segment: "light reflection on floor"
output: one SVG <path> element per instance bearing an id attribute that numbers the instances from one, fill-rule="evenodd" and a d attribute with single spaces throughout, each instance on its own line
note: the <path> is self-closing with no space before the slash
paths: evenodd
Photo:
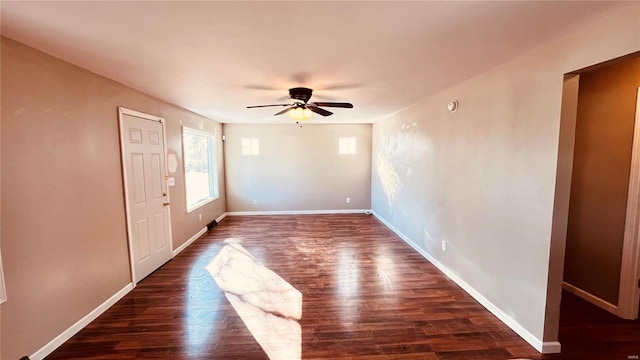
<path id="1" fill-rule="evenodd" d="M 340 298 L 346 299 L 357 298 L 360 294 L 360 270 L 358 266 L 355 249 L 350 247 L 347 247 L 340 249 L 337 256 L 338 260 L 338 270 L 336 275 L 338 279 Z"/>
<path id="2" fill-rule="evenodd" d="M 298 322 L 302 315 L 302 294 L 291 285 L 274 272 L 260 264 L 249 252 L 236 241 L 232 240 L 227 240 L 225 245 L 207 267 L 207 269 L 218 285 L 222 289 L 232 305 L 256 340 L 271 359 L 286 359 L 290 360 L 301 359 L 301 328 Z"/>
<path id="3" fill-rule="evenodd" d="M 206 265 L 208 260 L 206 256 L 201 256 L 191 270 L 187 281 L 186 282 L 187 290 L 185 298 L 186 306 L 186 311 L 184 315 L 185 323 L 184 330 L 185 336 L 184 344 L 186 351 L 190 354 L 196 355 L 205 352 L 212 342 L 212 340 L 220 336 L 217 318 L 218 310 L 222 296 L 218 291 L 212 293 L 209 286 L 210 280 L 207 273 L 202 270 Z M 206 302 L 206 308 L 200 304 Z"/>
<path id="4" fill-rule="evenodd" d="M 384 292 L 388 294 L 392 294 L 394 290 L 394 284 L 396 283 L 395 272 L 395 264 L 393 260 L 386 256 L 382 255 L 378 255 L 375 260 L 376 265 L 377 275 L 381 286 Z"/>

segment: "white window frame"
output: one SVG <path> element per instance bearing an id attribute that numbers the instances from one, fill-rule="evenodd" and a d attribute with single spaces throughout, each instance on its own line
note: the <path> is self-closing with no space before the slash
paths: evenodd
<path id="1" fill-rule="evenodd" d="M 339 155 L 356 155 L 357 153 L 357 141 L 356 137 L 339 137 L 338 140 L 338 151 Z"/>
<path id="2" fill-rule="evenodd" d="M 259 147 L 259 138 L 241 138 L 241 152 L 243 156 L 256 156 L 260 154 Z"/>
<path id="3" fill-rule="evenodd" d="M 195 129 L 184 126 L 182 128 L 183 162 L 184 181 L 185 191 L 186 212 L 189 213 L 219 198 L 219 186 L 217 166 L 217 152 L 216 133 Z M 207 152 L 208 160 L 209 182 L 210 196 L 200 200 L 191 204 L 189 202 L 189 184 L 187 180 L 187 155 L 185 147 L 185 135 L 202 136 L 207 138 L 208 146 Z M 213 190 L 213 194 L 211 194 L 211 190 Z"/>
<path id="4" fill-rule="evenodd" d="M 0 304 L 1 304 L 7 301 L 6 287 L 5 285 L 3 268 L 2 264 L 2 260 L 1 251 L 0 253 Z"/>

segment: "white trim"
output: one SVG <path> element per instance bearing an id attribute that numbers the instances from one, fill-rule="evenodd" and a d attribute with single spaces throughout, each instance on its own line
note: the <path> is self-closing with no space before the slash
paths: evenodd
<path id="1" fill-rule="evenodd" d="M 615 315 L 618 315 L 618 307 L 596 296 L 573 285 L 563 281 L 563 289 L 583 299 L 588 302 L 605 310 Z"/>
<path id="2" fill-rule="evenodd" d="M 165 180 L 163 183 L 165 187 L 166 198 L 167 202 L 170 202 L 169 188 L 166 182 L 168 178 L 167 165 L 167 156 L 168 152 L 165 122 L 163 118 L 129 109 L 122 107 L 118 107 L 118 115 L 122 173 L 122 177 L 124 193 L 127 236 L 129 251 L 131 278 L 134 288 L 138 280 L 135 277 L 135 265 L 134 250 L 132 240 L 132 230 L 130 224 L 129 197 L 129 193 L 127 185 L 127 173 L 125 161 L 125 149 L 124 119 L 124 115 L 128 115 L 138 117 L 147 120 L 159 122 L 162 126 L 163 138 L 163 144 L 165 168 Z M 169 245 L 173 250 L 173 244 L 171 220 L 171 212 L 169 207 L 167 210 L 167 229 L 169 240 Z"/>
<path id="3" fill-rule="evenodd" d="M 120 107 L 118 107 L 119 137 L 121 154 L 122 182 L 124 191 L 125 209 L 125 217 L 127 236 L 128 249 L 130 262 L 130 277 L 134 288 L 136 283 L 134 265 L 135 260 L 134 258 L 133 245 L 131 239 L 132 230 L 131 228 L 130 219 L 131 215 L 129 209 L 129 191 L 127 185 L 127 172 L 125 162 L 125 149 L 123 129 L 124 129 L 124 115 L 130 115 L 135 116 L 136 111 Z"/>
<path id="4" fill-rule="evenodd" d="M 200 230 L 194 235 L 173 251 L 173 258 L 177 255 L 201 236 L 207 232 L 207 227 L 204 227 L 204 228 Z"/>
<path id="5" fill-rule="evenodd" d="M 372 212 L 375 217 L 415 250 L 425 258 L 449 278 L 453 281 L 505 324 L 531 345 L 538 351 L 542 353 L 553 353 L 560 352 L 560 343 L 556 342 L 544 342 L 532 334 L 514 319 L 499 308 L 454 273 L 439 262 L 427 252 L 412 241 L 405 235 L 375 212 Z"/>
<path id="6" fill-rule="evenodd" d="M 629 184 L 627 200 L 627 206 L 622 254 L 620 280 L 619 287 L 617 315 L 625 319 L 634 320 L 638 318 L 638 309 L 640 301 L 640 290 L 637 284 L 640 268 L 640 241 L 639 237 L 640 215 L 640 88 L 638 88 L 637 97 L 632 153 Z"/>
<path id="7" fill-rule="evenodd" d="M 163 138 L 164 162 L 165 174 L 165 178 L 162 184 L 164 185 L 164 189 L 166 196 L 166 201 L 169 205 L 171 201 L 170 190 L 168 184 L 169 177 L 168 162 L 168 149 L 167 132 L 165 124 L 164 119 L 160 118 L 160 122 L 162 123 Z M 171 209 L 170 205 L 167 212 L 167 217 L 168 223 L 167 225 L 168 229 L 169 243 L 172 250 L 174 245 L 173 243 L 172 226 Z M 151 114 L 147 116 L 152 116 Z"/>
<path id="8" fill-rule="evenodd" d="M 226 218 L 227 214 L 226 212 L 224 213 L 214 220 L 218 223 L 219 223 L 224 219 Z"/>
<path id="9" fill-rule="evenodd" d="M 3 270 L 2 259 L 1 250 L 0 252 L 0 304 L 1 304 L 7 301 L 6 286 L 4 278 L 4 274 Z"/>
<path id="10" fill-rule="evenodd" d="M 204 227 L 204 228 L 200 230 L 179 247 L 173 251 L 173 258 L 177 255 L 190 245 L 208 231 L 208 227 Z M 219 223 L 227 216 L 226 212 L 214 220 L 218 223 Z"/>
<path id="11" fill-rule="evenodd" d="M 186 213 L 189 214 L 202 207 L 214 201 L 219 199 L 219 196 L 215 197 L 210 197 L 194 204 L 192 205 L 194 206 L 186 208 Z M 186 186 L 185 188 L 185 199 L 186 197 Z"/>
<path id="12" fill-rule="evenodd" d="M 306 215 L 329 214 L 349 214 L 356 213 L 358 214 L 371 212 L 371 209 L 344 209 L 340 210 L 300 210 L 278 211 L 251 211 L 231 212 L 227 212 L 225 216 L 248 216 L 271 215 Z"/>
<path id="13" fill-rule="evenodd" d="M 219 177 L 217 167 L 218 167 L 217 160 L 217 151 L 218 153 L 216 135 L 215 131 L 210 131 L 197 129 L 186 126 L 182 126 L 181 133 L 182 154 L 183 164 L 182 170 L 185 178 L 184 185 L 184 193 L 186 201 L 186 210 L 187 214 L 191 213 L 200 208 L 220 198 L 220 190 Z M 215 176 L 212 176 L 209 181 L 215 181 L 216 194 L 200 201 L 190 205 L 188 202 L 187 187 L 186 175 L 187 173 L 186 169 L 187 165 L 185 160 L 185 145 L 184 138 L 185 134 L 188 134 L 202 136 L 212 139 L 213 150 L 210 150 L 208 155 L 213 155 L 215 168 Z M 208 162 L 209 166 L 212 163 Z"/>
<path id="14" fill-rule="evenodd" d="M 134 283 L 129 283 L 96 308 L 52 340 L 33 354 L 29 356 L 31 360 L 39 360 L 43 359 L 50 354 L 65 342 L 94 320 L 127 294 L 134 288 Z"/>
<path id="15" fill-rule="evenodd" d="M 560 342 L 556 341 L 552 341 L 554 342 L 543 342 L 542 347 L 542 351 L 539 351 L 544 354 L 549 354 L 560 353 L 561 351 L 561 346 Z"/>
<path id="16" fill-rule="evenodd" d="M 125 115 L 129 115 L 137 117 L 148 120 L 151 120 L 159 122 L 164 123 L 164 119 L 163 118 L 133 110 L 122 107 L 118 107 L 119 111 L 120 114 Z"/>

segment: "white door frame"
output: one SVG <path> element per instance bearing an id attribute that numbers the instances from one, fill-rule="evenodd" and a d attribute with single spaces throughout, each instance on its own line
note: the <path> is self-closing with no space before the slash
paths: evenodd
<path id="1" fill-rule="evenodd" d="M 626 216 L 622 257 L 618 304 L 617 308 L 618 316 L 627 319 L 637 319 L 640 300 L 640 291 L 638 282 L 640 277 L 640 165 L 640 88 L 638 88 L 635 117 L 631 164 Z"/>
<path id="2" fill-rule="evenodd" d="M 130 214 L 129 207 L 130 201 L 129 196 L 130 196 L 126 181 L 127 177 L 127 170 L 125 164 L 125 153 L 124 144 L 125 135 L 123 134 L 124 128 L 124 115 L 128 115 L 160 123 L 162 127 L 163 137 L 163 147 L 165 166 L 165 183 L 168 178 L 167 168 L 166 164 L 168 151 L 167 146 L 166 129 L 165 120 L 162 118 L 122 107 L 118 107 L 118 114 L 120 134 L 121 160 L 123 185 L 125 198 L 125 207 L 127 234 L 130 262 L 130 267 L 131 281 L 134 288 L 136 285 L 135 272 L 134 245 L 132 242 L 132 230 L 130 224 Z M 169 243 L 171 247 L 171 253 L 173 258 L 173 247 L 171 223 L 171 212 L 169 208 L 168 213 L 168 229 Z M 166 186 L 167 197 L 167 202 L 170 202 L 169 186 Z"/>

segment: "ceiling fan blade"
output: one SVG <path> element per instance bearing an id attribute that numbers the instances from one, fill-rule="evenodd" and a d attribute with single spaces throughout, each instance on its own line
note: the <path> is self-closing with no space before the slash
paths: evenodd
<path id="1" fill-rule="evenodd" d="M 247 106 L 247 108 L 257 108 L 266 107 L 283 106 L 290 106 L 293 104 L 274 104 L 270 105 L 263 105 L 251 106 Z"/>
<path id="2" fill-rule="evenodd" d="M 274 115 L 274 116 L 281 115 L 295 108 L 294 106 L 290 106 L 290 107 L 279 112 L 275 114 Z"/>
<path id="3" fill-rule="evenodd" d="M 307 108 L 312 111 L 323 116 L 329 116 L 333 114 L 333 113 L 327 110 L 317 107 L 313 105 L 307 105 Z"/>
<path id="4" fill-rule="evenodd" d="M 320 85 L 315 87 L 316 90 L 325 91 L 337 90 L 352 89 L 359 88 L 363 86 L 363 84 L 355 83 L 332 83 L 330 84 Z"/>
<path id="5" fill-rule="evenodd" d="M 275 91 L 279 91 L 283 89 L 276 88 L 262 85 L 247 85 L 243 87 L 246 89 L 255 90 Z"/>
<path id="6" fill-rule="evenodd" d="M 311 104 L 315 106 L 330 107 L 350 108 L 353 108 L 353 105 L 351 103 L 335 102 L 315 102 Z"/>

